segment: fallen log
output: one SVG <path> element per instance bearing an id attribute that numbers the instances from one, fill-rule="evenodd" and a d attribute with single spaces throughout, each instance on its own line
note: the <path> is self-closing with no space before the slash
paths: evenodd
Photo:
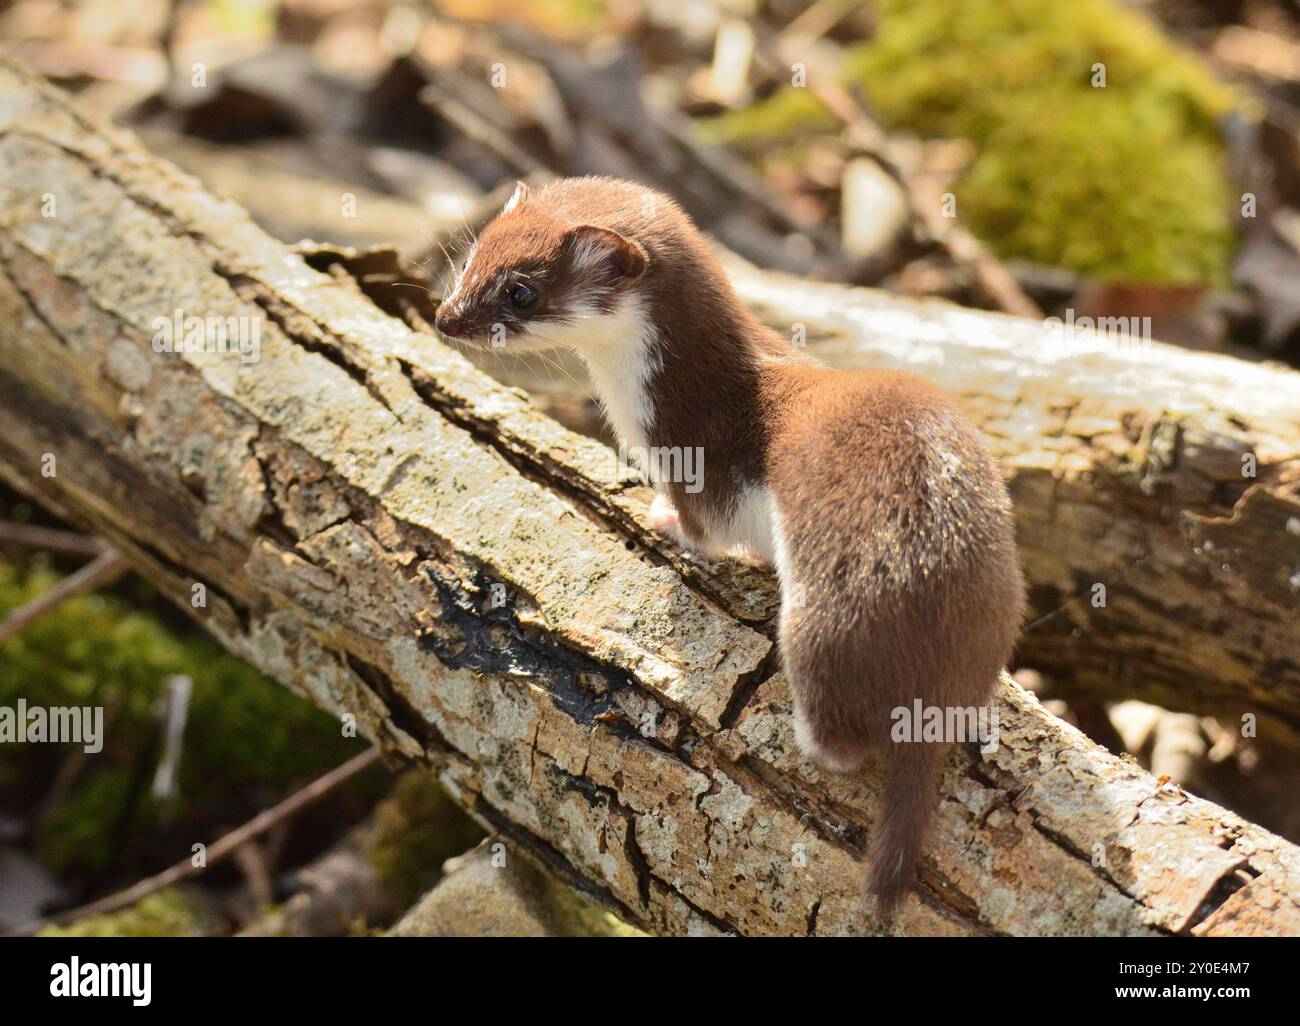
<path id="1" fill-rule="evenodd" d="M 912 303 L 876 291 L 827 285 L 757 269 L 731 254 L 721 253 L 743 295 L 773 326 L 792 337 L 797 323 L 803 343 L 834 366 L 899 366 L 942 382 L 961 398 L 1001 456 L 1016 503 L 1022 555 L 1031 588 L 1030 626 L 1018 649 L 1022 663 L 1050 674 L 1059 694 L 1088 701 L 1138 698 L 1167 708 L 1220 716 L 1232 730 L 1250 726 L 1284 747 L 1300 746 L 1300 374 L 1274 366 L 1260 366 L 1075 326 L 1002 318 L 940 302 Z M 562 414 L 584 399 L 581 365 L 563 358 L 560 376 L 493 354 L 477 361 L 496 376 L 528 387 Z M 363 290 L 384 309 L 422 295 L 416 290 L 366 280 L 365 268 L 385 262 L 368 255 L 358 261 L 329 245 L 309 248 L 309 263 L 355 273 Z M 225 161 L 205 181 L 216 180 L 285 241 L 298 240 L 260 190 L 258 174 L 230 177 Z M 410 205 L 400 237 L 408 255 L 423 213 Z M 355 239 L 323 224 L 333 244 Z M 181 146 L 178 152 L 196 169 L 200 159 Z M 579 419 L 590 430 L 594 404 Z"/>
<path id="2" fill-rule="evenodd" d="M 340 717 L 349 717 L 390 756 L 425 764 L 484 826 L 638 926 L 658 933 L 829 934 L 849 932 L 880 780 L 824 776 L 794 753 L 788 698 L 771 642 L 772 584 L 766 572 L 732 561 L 705 564 L 684 556 L 645 529 L 646 495 L 598 442 L 569 432 L 443 346 L 379 312 L 359 291 L 316 271 L 254 226 L 246 216 L 10 62 L 0 68 L 0 475 L 65 518 L 98 534 L 230 649 Z M 969 934 L 1292 934 L 1300 932 L 1300 849 L 1223 809 L 1168 786 L 1099 748 L 1005 678 L 997 689 L 1000 743 L 986 754 L 973 744 L 953 749 L 918 888 L 893 924 L 898 932 Z M 168 345 L 186 317 L 218 318 L 243 351 Z"/>

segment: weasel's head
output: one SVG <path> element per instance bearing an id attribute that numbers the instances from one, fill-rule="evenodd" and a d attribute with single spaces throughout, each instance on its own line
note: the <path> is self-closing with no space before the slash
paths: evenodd
<path id="1" fill-rule="evenodd" d="M 638 242 L 610 229 L 594 225 L 566 223 L 548 211 L 543 200 L 533 197 L 527 185 L 521 182 L 501 213 L 484 229 L 439 306 L 435 323 L 441 334 L 473 346 L 519 352 L 539 351 L 564 346 L 580 351 L 607 334 L 594 319 L 618 317 L 626 308 L 625 302 L 650 265 L 647 252 Z"/>

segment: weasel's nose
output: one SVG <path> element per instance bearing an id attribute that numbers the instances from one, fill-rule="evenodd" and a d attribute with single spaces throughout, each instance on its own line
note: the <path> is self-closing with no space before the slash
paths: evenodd
<path id="1" fill-rule="evenodd" d="M 462 319 L 453 315 L 447 307 L 440 307 L 435 316 L 435 323 L 437 328 L 442 334 L 452 337 L 456 337 L 460 335 L 465 327 Z"/>

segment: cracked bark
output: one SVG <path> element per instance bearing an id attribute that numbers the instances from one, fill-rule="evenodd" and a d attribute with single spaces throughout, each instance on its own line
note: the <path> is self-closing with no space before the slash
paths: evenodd
<path id="1" fill-rule="evenodd" d="M 638 925 L 659 933 L 830 934 L 849 932 L 880 781 L 823 776 L 794 754 L 787 687 L 776 669 L 769 624 L 775 595 L 766 573 L 731 562 L 705 563 L 673 550 L 644 527 L 647 492 L 622 476 L 609 450 L 544 418 L 522 393 L 502 387 L 430 338 L 412 332 L 263 234 L 234 203 L 223 202 L 20 69 L 0 64 L 0 474 L 71 521 L 91 527 L 229 648 L 333 713 L 350 715 L 391 756 L 425 764 L 484 825 Z M 1007 679 L 998 688 L 1002 738 L 994 753 L 954 749 L 916 893 L 894 924 L 901 933 L 1300 933 L 1300 849 L 1224 810 L 1166 786 L 1050 716 Z M 246 366 L 233 354 L 154 352 L 154 319 L 173 312 L 254 319 L 261 327 L 261 359 Z M 934 337 L 957 313 L 932 313 Z M 202 583 L 207 605 L 192 607 L 193 585 Z M 42 216 L 45 195 L 55 197 L 57 217 Z M 42 475 L 45 453 L 56 457 L 54 476 Z"/>

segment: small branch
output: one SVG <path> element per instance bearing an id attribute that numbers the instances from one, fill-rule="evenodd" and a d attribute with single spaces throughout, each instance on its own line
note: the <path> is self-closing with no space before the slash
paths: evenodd
<path id="1" fill-rule="evenodd" d="M 148 895 L 199 873 L 230 855 L 243 845 L 323 798 L 339 786 L 379 761 L 381 752 L 376 748 L 371 748 L 325 774 L 280 803 L 264 811 L 207 847 L 204 864 L 196 867 L 189 856 L 170 867 L 127 888 L 98 900 L 13 929 L 5 936 L 30 936 L 49 926 L 61 925 L 92 916 L 113 912 L 138 902 Z"/>
<path id="2" fill-rule="evenodd" d="M 245 880 L 250 895 L 257 907 L 264 908 L 272 904 L 274 900 L 274 887 L 272 877 L 271 863 L 261 845 L 254 841 L 248 841 L 234 850 L 232 856 Z"/>
<path id="3" fill-rule="evenodd" d="M 11 613 L 0 625 L 0 648 L 33 623 L 65 601 L 82 594 L 92 592 L 113 582 L 128 569 L 127 564 L 115 550 L 109 549 L 102 552 L 91 562 L 63 580 L 46 592 Z"/>
<path id="4" fill-rule="evenodd" d="M 30 548 L 54 553 L 92 558 L 104 552 L 108 546 L 101 538 L 77 532 L 7 521 L 0 521 L 0 544 L 11 543 Z"/>

